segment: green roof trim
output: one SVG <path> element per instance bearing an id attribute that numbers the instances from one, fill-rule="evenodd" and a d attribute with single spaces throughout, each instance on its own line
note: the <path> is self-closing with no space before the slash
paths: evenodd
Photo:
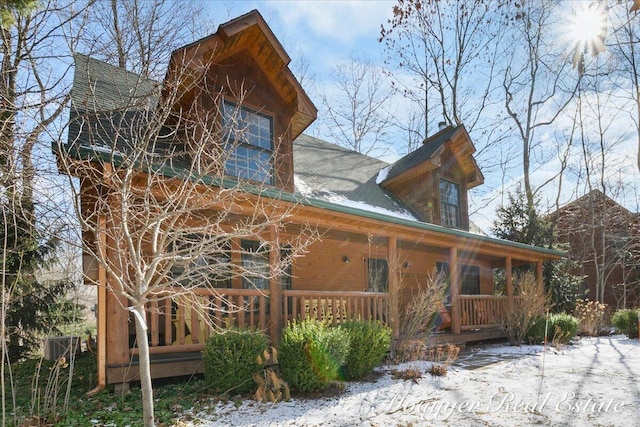
<path id="1" fill-rule="evenodd" d="M 318 199 L 303 197 L 290 193 L 243 183 L 240 189 L 251 194 L 322 209 L 385 222 L 431 232 L 454 236 L 488 243 L 492 243 L 524 250 L 532 251 L 556 257 L 564 257 L 565 253 L 560 251 L 476 234 L 424 222 L 414 221 L 367 210 Z M 52 151 L 57 155 L 62 154 L 60 148 L 68 155 L 80 160 L 91 160 L 99 157 L 102 162 L 111 163 L 117 166 L 122 160 L 119 155 L 100 150 L 96 150 L 85 146 L 73 146 L 52 142 Z M 238 181 L 231 179 L 222 179 L 209 176 L 194 177 L 186 168 L 179 168 L 162 165 L 152 171 L 168 178 L 182 178 L 197 179 L 206 185 L 222 186 L 226 188 L 232 188 L 238 185 Z"/>

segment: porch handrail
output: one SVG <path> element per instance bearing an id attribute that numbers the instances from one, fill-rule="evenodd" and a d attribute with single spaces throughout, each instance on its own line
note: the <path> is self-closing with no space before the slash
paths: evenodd
<path id="1" fill-rule="evenodd" d="M 460 315 L 461 322 L 460 325 L 461 330 L 466 330 L 480 328 L 488 328 L 501 326 L 506 318 L 509 297 L 500 295 L 459 295 Z"/>
<path id="2" fill-rule="evenodd" d="M 186 352 L 201 350 L 214 329 L 221 328 L 231 324 L 237 326 L 248 327 L 266 331 L 268 326 L 267 318 L 268 316 L 270 291 L 255 288 L 247 289 L 219 288 L 194 288 L 186 290 L 180 287 L 165 287 L 157 292 L 158 298 L 146 304 L 149 339 L 151 353 Z M 137 348 L 130 348 L 130 354 L 137 354 Z"/>
<path id="3" fill-rule="evenodd" d="M 300 290 L 283 290 L 283 318 L 285 326 L 291 320 L 311 317 L 320 320 L 326 320 L 334 324 L 350 319 L 377 320 L 388 323 L 390 318 L 389 295 L 383 292 L 351 291 L 322 291 Z"/>

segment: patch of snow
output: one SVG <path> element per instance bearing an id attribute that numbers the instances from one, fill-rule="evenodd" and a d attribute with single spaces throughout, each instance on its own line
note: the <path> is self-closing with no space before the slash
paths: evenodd
<path id="1" fill-rule="evenodd" d="M 376 184 L 381 184 L 387 177 L 392 165 L 389 165 L 384 168 L 380 170 L 376 178 Z"/>
<path id="2" fill-rule="evenodd" d="M 294 186 L 297 191 L 303 196 L 308 197 L 312 194 L 313 190 L 310 186 L 309 186 L 301 179 L 299 175 L 295 174 L 294 175 Z"/>
<path id="3" fill-rule="evenodd" d="M 445 377 L 433 377 L 426 373 L 415 382 L 394 379 L 390 370 L 409 366 L 424 371 L 429 366 L 429 362 L 414 362 L 410 365 L 380 367 L 382 375 L 373 382 L 350 382 L 345 385 L 345 391 L 338 395 L 308 399 L 295 399 L 277 404 L 262 404 L 246 398 L 239 407 L 232 402 L 214 403 L 204 411 L 195 415 L 196 420 L 183 425 L 204 427 L 221 426 L 336 426 L 427 425 L 432 426 L 453 425 L 476 426 L 581 425 L 633 426 L 640 412 L 640 389 L 637 379 L 640 374 L 640 341 L 614 337 L 583 338 L 576 343 L 556 349 L 539 346 L 493 346 L 477 350 L 470 357 L 481 359 L 483 354 L 519 355 L 494 362 L 488 357 L 489 363 L 481 368 L 469 369 L 453 366 Z"/>
<path id="4" fill-rule="evenodd" d="M 309 198 L 313 198 L 347 207 L 359 209 L 384 215 L 413 221 L 418 220 L 411 213 L 403 209 L 400 211 L 394 211 L 384 208 L 372 205 L 359 201 L 351 200 L 342 195 L 337 194 L 327 190 L 314 188 L 311 186 L 306 184 L 298 175 L 294 174 L 294 185 L 296 190 L 303 196 Z"/>
<path id="5" fill-rule="evenodd" d="M 343 197 L 341 198 L 335 198 L 327 201 L 345 206 L 363 210 L 393 217 L 414 221 L 417 219 L 410 213 L 405 210 L 399 211 L 393 211 L 380 207 L 370 205 L 363 202 L 355 201 L 347 199 Z"/>

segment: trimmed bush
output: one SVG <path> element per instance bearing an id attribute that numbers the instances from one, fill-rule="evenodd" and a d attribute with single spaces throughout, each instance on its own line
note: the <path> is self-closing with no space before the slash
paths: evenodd
<path id="1" fill-rule="evenodd" d="M 203 355 L 205 381 L 214 393 L 228 393 L 245 394 L 255 390 L 255 384 L 253 378 L 254 373 L 261 370 L 262 366 L 258 363 L 257 356 L 262 354 L 268 348 L 268 338 L 263 334 L 250 329 L 230 328 L 223 333 L 213 335 L 207 340 Z"/>
<path id="2" fill-rule="evenodd" d="M 350 339 L 350 346 L 349 351 L 343 371 L 344 379 L 356 379 L 361 378 L 372 372 L 375 367 L 379 365 L 386 354 L 389 348 L 391 341 L 391 329 L 379 322 L 351 320 L 343 323 L 338 327 L 348 332 Z"/>
<path id="3" fill-rule="evenodd" d="M 293 322 L 284 330 L 278 350 L 278 356 L 281 376 L 293 389 L 304 392 L 318 391 L 324 389 L 333 381 L 339 379 L 339 370 L 346 361 L 349 350 L 349 336 L 345 329 L 329 327 L 324 323 L 313 319 Z"/>
<path id="4" fill-rule="evenodd" d="M 613 325 L 617 330 L 626 335 L 630 338 L 638 338 L 639 334 L 638 329 L 638 315 L 639 311 L 635 309 L 623 309 L 615 312 L 612 317 L 611 321 Z"/>
<path id="5" fill-rule="evenodd" d="M 558 313 L 549 316 L 547 338 L 547 342 L 552 342 L 562 344 L 566 344 L 576 335 L 579 324 L 579 320 L 573 316 L 565 313 Z M 527 334 L 527 340 L 533 344 L 541 344 L 544 342 L 545 330 L 545 317 L 540 317 L 535 322 Z"/>

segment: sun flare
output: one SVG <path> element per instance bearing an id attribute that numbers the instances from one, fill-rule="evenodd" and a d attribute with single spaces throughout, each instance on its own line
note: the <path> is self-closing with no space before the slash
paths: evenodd
<path id="1" fill-rule="evenodd" d="M 606 2 L 596 1 L 589 3 L 580 3 L 573 11 L 570 22 L 570 37 L 578 47 L 585 51 L 595 55 L 604 50 L 604 45 L 603 41 L 606 35 L 607 27 L 607 19 Z"/>

